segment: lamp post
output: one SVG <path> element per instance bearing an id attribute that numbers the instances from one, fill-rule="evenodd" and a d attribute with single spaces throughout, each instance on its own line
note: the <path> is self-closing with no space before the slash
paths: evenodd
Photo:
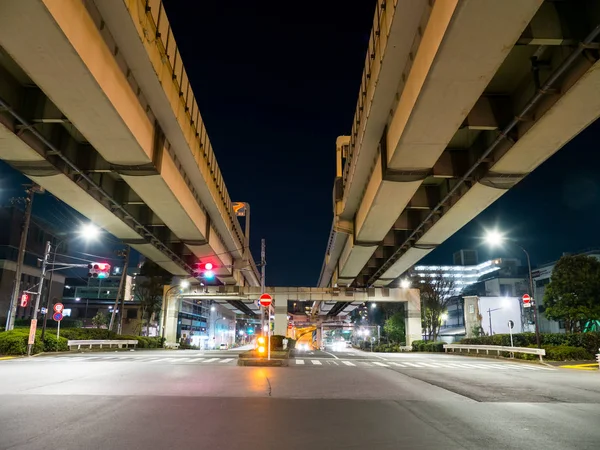
<path id="1" fill-rule="evenodd" d="M 91 223 L 83 225 L 76 233 L 76 236 L 66 237 L 60 240 L 54 245 L 54 249 L 50 255 L 50 264 L 51 268 L 50 272 L 49 285 L 45 304 L 46 312 L 44 318 L 41 336 L 42 340 L 44 338 L 47 325 L 48 316 L 50 315 L 50 310 L 49 305 L 51 297 L 51 292 L 53 281 L 53 276 L 55 268 L 56 257 L 61 247 L 62 246 L 75 237 L 82 237 L 86 241 L 96 240 L 100 234 L 100 229 Z M 87 315 L 87 300 L 86 302 L 86 317 Z"/>
<path id="2" fill-rule="evenodd" d="M 528 267 L 529 294 L 533 301 L 533 305 L 534 321 L 537 347 L 541 349 L 541 343 L 539 326 L 537 301 L 535 301 L 533 286 L 533 282 L 530 258 L 530 256 L 526 249 L 512 239 L 508 239 L 502 234 L 496 231 L 489 231 L 486 235 L 486 240 L 491 246 L 503 244 L 503 242 L 508 242 L 519 248 L 525 253 Z"/>
<path id="3" fill-rule="evenodd" d="M 492 325 L 492 317 L 491 313 L 498 310 L 503 309 L 501 308 L 490 309 L 492 308 L 488 309 L 489 322 L 490 332 L 490 336 L 494 335 L 493 334 Z"/>

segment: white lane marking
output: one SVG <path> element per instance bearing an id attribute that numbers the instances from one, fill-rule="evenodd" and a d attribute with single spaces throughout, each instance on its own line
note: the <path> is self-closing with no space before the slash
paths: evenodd
<path id="1" fill-rule="evenodd" d="M 196 362 L 204 360 L 206 358 L 193 358 L 188 362 Z"/>
<path id="2" fill-rule="evenodd" d="M 395 362 L 391 362 L 391 364 L 392 364 L 399 367 L 407 367 L 404 364 Z"/>
<path id="3" fill-rule="evenodd" d="M 322 352 L 332 356 L 333 358 L 338 359 L 339 359 L 337 356 L 331 353 L 324 351 Z"/>
<path id="4" fill-rule="evenodd" d="M 403 363 L 409 367 L 413 367 L 420 368 L 421 366 L 415 363 L 405 362 Z"/>
<path id="5" fill-rule="evenodd" d="M 155 362 L 166 362 L 174 358 L 161 358 L 157 359 L 149 362 L 157 363 Z"/>
<path id="6" fill-rule="evenodd" d="M 519 371 L 520 367 L 514 365 L 508 364 L 504 365 L 498 364 L 488 364 L 490 367 L 503 370 L 511 370 L 515 369 Z"/>
<path id="7" fill-rule="evenodd" d="M 219 358 L 213 358 L 209 359 L 202 362 L 205 363 L 214 362 L 219 360 Z"/>
<path id="8" fill-rule="evenodd" d="M 311 360 L 312 364 L 315 365 L 322 365 L 321 361 L 317 360 Z"/>
<path id="9" fill-rule="evenodd" d="M 173 358 L 176 360 L 173 362 L 186 362 L 192 358 L 184 357 L 182 358 Z"/>
<path id="10" fill-rule="evenodd" d="M 234 358 L 227 358 L 222 360 L 218 363 L 222 363 L 221 364 L 229 362 L 234 360 Z"/>
<path id="11" fill-rule="evenodd" d="M 380 362 L 373 362 L 373 364 L 378 366 L 385 367 L 389 367 L 388 365 Z"/>
<path id="12" fill-rule="evenodd" d="M 331 364 L 329 365 L 333 364 L 337 366 L 339 364 L 335 361 L 328 361 L 328 364 Z"/>
<path id="13" fill-rule="evenodd" d="M 355 364 L 351 363 L 353 362 L 347 361 L 342 361 L 342 363 L 348 366 L 355 366 Z"/>
<path id="14" fill-rule="evenodd" d="M 426 363 L 421 362 L 417 363 L 420 364 L 422 366 L 428 367 L 437 368 L 437 366 L 430 363 Z"/>
<path id="15" fill-rule="evenodd" d="M 295 362 L 296 360 L 296 365 L 304 365 L 305 363 L 306 362 L 302 359 L 296 359 Z"/>
<path id="16" fill-rule="evenodd" d="M 541 369 L 537 367 L 528 366 L 524 365 L 519 367 L 522 369 L 528 370 L 532 370 L 536 371 Z"/>

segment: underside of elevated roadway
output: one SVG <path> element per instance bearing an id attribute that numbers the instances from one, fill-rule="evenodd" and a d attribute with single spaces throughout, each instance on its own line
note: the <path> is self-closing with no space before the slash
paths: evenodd
<path id="1" fill-rule="evenodd" d="M 495 201 L 600 116 L 600 71 L 598 37 L 600 30 L 600 3 L 594 1 L 558 2 L 535 0 L 428 1 L 400 1 L 392 8 L 387 1 L 378 3 L 352 133 L 337 140 L 338 168 L 334 191 L 334 221 L 319 286 L 397 286 L 401 275 Z"/>
<path id="2" fill-rule="evenodd" d="M 0 0 L 0 158 L 95 223 L 173 274 L 181 277 L 194 276 L 196 261 L 212 262 L 217 268 L 215 273 L 221 283 L 258 286 L 258 271 L 247 248 L 247 241 L 236 218 L 161 2 L 154 0 L 147 9 L 142 2 L 62 0 L 25 0 L 16 2 Z M 165 30 L 164 36 L 158 30 L 158 19 Z M 147 38 L 150 31 L 156 39 Z"/>

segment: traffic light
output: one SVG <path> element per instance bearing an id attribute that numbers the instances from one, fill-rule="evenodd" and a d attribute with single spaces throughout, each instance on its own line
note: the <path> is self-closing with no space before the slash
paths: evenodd
<path id="1" fill-rule="evenodd" d="M 27 307 L 29 302 L 29 296 L 27 293 L 23 293 L 20 298 L 20 306 L 23 307 Z"/>
<path id="2" fill-rule="evenodd" d="M 209 280 L 213 279 L 215 275 L 214 272 L 215 266 L 213 263 L 207 262 L 205 263 L 200 263 L 197 265 L 197 269 L 200 274 L 201 277 L 207 280 Z"/>
<path id="3" fill-rule="evenodd" d="M 266 340 L 264 336 L 261 336 L 257 339 L 258 347 L 257 349 L 259 354 L 261 354 L 265 353 L 266 348 L 265 346 Z"/>
<path id="4" fill-rule="evenodd" d="M 104 279 L 109 277 L 110 271 L 111 266 L 106 263 L 99 263 L 95 262 L 95 263 L 88 264 L 88 277 Z"/>

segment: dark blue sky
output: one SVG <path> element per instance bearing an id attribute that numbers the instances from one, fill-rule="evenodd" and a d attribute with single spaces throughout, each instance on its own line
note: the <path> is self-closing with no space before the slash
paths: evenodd
<path id="1" fill-rule="evenodd" d="M 375 0 L 353 2 L 353 7 L 341 8 L 339 3 L 310 0 L 289 5 L 269 0 L 184 2 L 167 0 L 166 5 L 171 23 L 232 200 L 250 202 L 252 209 L 252 248 L 255 259 L 259 259 L 260 238 L 267 239 L 267 285 L 315 285 L 321 268 L 332 219 L 332 190 L 335 173 L 335 138 L 350 132 L 375 5 Z M 595 124 L 570 143 L 535 172 L 426 258 L 425 262 L 451 264 L 453 252 L 461 248 L 478 248 L 481 259 L 498 256 L 521 256 L 513 249 L 489 251 L 479 243 L 485 229 L 499 227 L 529 249 L 534 263 L 556 259 L 565 251 L 571 252 L 600 245 L 597 231 L 600 227 L 600 158 L 596 143 L 600 137 L 600 124 Z M 2 202 L 17 194 L 21 178 L 4 166 L 0 169 Z M 60 214 L 50 200 L 39 200 L 35 211 L 55 221 Z"/>

